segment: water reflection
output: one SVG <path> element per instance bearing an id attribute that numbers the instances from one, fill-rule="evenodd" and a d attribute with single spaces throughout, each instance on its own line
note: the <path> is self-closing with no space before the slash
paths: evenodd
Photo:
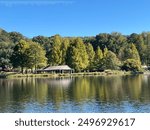
<path id="1" fill-rule="evenodd" d="M 0 112 L 150 112 L 150 75 L 140 75 L 138 76 L 119 76 L 97 77 L 88 77 L 68 78 L 48 79 L 42 78 L 44 79 L 25 78 L 27 79 L 0 79 Z"/>

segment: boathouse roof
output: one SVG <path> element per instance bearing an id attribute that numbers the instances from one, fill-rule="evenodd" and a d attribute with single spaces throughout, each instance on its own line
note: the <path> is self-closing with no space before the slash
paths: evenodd
<path id="1" fill-rule="evenodd" d="M 47 67 L 43 70 L 48 71 L 62 70 L 74 70 L 72 69 L 67 65 L 61 65 L 59 66 L 51 66 Z"/>

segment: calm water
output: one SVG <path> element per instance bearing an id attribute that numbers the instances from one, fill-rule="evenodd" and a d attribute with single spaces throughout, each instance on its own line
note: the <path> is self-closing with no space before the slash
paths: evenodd
<path id="1" fill-rule="evenodd" d="M 19 112 L 23 113 L 34 112 L 50 113 L 53 112 L 86 112 L 84 113 L 92 112 L 97 112 L 101 113 L 106 112 L 150 112 L 150 75 L 140 75 L 138 76 L 120 76 L 98 77 L 83 77 L 73 78 L 51 79 L 36 79 L 32 78 L 22 79 L 0 79 L 0 112 L 14 112 L 12 113 Z"/>

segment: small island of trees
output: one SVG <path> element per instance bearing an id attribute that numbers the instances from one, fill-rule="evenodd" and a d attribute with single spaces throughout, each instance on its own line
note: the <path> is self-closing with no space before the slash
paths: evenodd
<path id="1" fill-rule="evenodd" d="M 134 33 L 130 35 L 123 35 L 120 33 L 115 32 L 110 34 L 108 33 L 101 33 L 95 36 L 87 37 L 61 37 L 60 35 L 50 36 L 52 37 L 37 36 L 30 39 L 17 32 L 7 32 L 4 30 L 0 29 L 0 67 L 3 69 L 7 68 L 11 68 L 11 70 L 18 70 L 23 73 L 24 71 L 29 69 L 34 71 L 41 68 L 48 66 L 67 65 L 75 70 L 75 72 L 80 72 L 84 71 L 91 72 L 107 70 L 108 69 L 112 70 L 116 70 L 135 71 L 133 72 L 141 71 L 141 65 L 150 66 L 150 32 L 145 32 L 138 34 Z"/>

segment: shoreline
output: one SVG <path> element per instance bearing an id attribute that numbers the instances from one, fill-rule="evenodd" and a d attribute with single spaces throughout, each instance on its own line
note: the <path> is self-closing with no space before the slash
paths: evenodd
<path id="1" fill-rule="evenodd" d="M 122 71 L 114 70 L 106 70 L 108 71 L 100 72 L 87 72 L 71 73 L 72 74 L 68 73 L 64 73 L 52 74 L 48 73 L 38 74 L 23 74 L 19 73 L 7 72 L 1 72 L 0 75 L 0 79 L 15 78 L 52 78 L 67 77 L 77 77 L 92 76 L 119 76 L 126 75 L 130 75 L 145 74 L 140 72 L 135 73 Z"/>

